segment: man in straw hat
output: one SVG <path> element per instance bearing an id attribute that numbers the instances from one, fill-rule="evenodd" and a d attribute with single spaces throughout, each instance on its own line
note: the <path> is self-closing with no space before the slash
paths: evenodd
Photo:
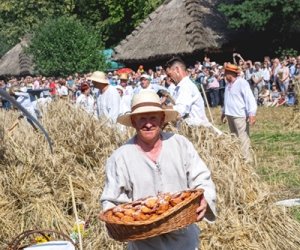
<path id="1" fill-rule="evenodd" d="M 96 71 L 92 73 L 92 75 L 87 80 L 91 80 L 95 88 L 99 89 L 99 95 L 97 96 L 96 103 L 96 110 L 97 116 L 98 118 L 103 117 L 107 118 L 108 119 L 113 123 L 115 123 L 119 114 L 120 101 L 120 97 L 118 92 L 116 88 L 114 86 L 110 85 L 108 80 L 106 77 L 104 72 L 98 71 Z"/>
<path id="2" fill-rule="evenodd" d="M 238 66 L 231 64 L 227 64 L 225 67 L 225 78 L 227 83 L 225 89 L 224 101 L 224 105 L 221 118 L 224 123 L 225 121 L 224 119 L 226 115 L 229 127 L 231 133 L 233 133 L 240 139 L 242 152 L 246 161 L 251 162 L 252 160 L 250 149 L 249 125 L 254 125 L 256 121 L 255 117 L 257 109 L 257 104 L 249 84 L 244 78 L 238 77 L 240 70 Z"/>
<path id="3" fill-rule="evenodd" d="M 115 151 L 107 161 L 106 166 L 106 180 L 104 189 L 101 198 L 102 205 L 104 210 L 108 209 L 119 204 L 133 201 L 142 198 L 150 196 L 155 196 L 160 193 L 171 192 L 176 192 L 188 189 L 200 188 L 204 188 L 204 194 L 199 201 L 199 206 L 197 210 L 199 220 L 204 218 L 209 221 L 215 221 L 215 204 L 216 196 L 215 187 L 210 175 L 210 172 L 205 164 L 199 156 L 193 145 L 189 140 L 182 136 L 177 134 L 162 132 L 161 127 L 167 122 L 176 120 L 178 113 L 174 110 L 162 109 L 159 97 L 154 91 L 142 91 L 141 93 L 134 95 L 131 107 L 131 113 L 125 114 L 119 117 L 117 121 L 123 125 L 135 128 L 137 134 Z M 194 223 L 188 227 L 165 234 L 143 240 L 129 242 L 128 248 L 144 250 L 153 249 L 178 250 L 196 250 L 199 244 L 199 229 Z"/>

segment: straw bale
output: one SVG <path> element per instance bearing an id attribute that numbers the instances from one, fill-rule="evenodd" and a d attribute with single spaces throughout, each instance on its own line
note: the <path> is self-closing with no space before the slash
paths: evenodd
<path id="1" fill-rule="evenodd" d="M 98 121 L 65 102 L 57 102 L 50 105 L 47 112 L 43 117 L 42 122 L 54 143 L 54 155 L 50 154 L 49 148 L 42 134 L 35 132 L 24 119 L 10 136 L 4 131 L 14 123 L 18 115 L 17 112 L 0 111 L 0 141 L 0 219 L 2 226 L 0 230 L 0 248 L 3 249 L 15 236 L 23 231 L 31 229 L 53 229 L 69 234 L 75 221 L 68 179 L 69 174 L 72 178 L 78 212 L 81 219 L 90 221 L 90 231 L 84 240 L 84 249 L 123 249 L 125 245 L 111 240 L 107 234 L 103 223 L 97 220 L 97 216 L 101 209 L 99 202 L 99 196 L 102 192 L 104 181 L 104 164 L 111 152 L 128 139 L 132 131 L 125 133 L 119 133 L 114 129 L 105 125 L 107 121 Z M 273 200 L 268 186 L 262 182 L 255 172 L 254 168 L 243 161 L 237 141 L 226 134 L 218 137 L 208 129 L 183 127 L 181 133 L 188 137 L 192 141 L 199 153 L 211 170 L 218 194 L 218 218 L 215 224 L 199 223 L 202 229 L 201 242 L 201 249 L 300 249 L 300 228 L 298 223 L 290 217 L 289 213 L 273 205 Z"/>

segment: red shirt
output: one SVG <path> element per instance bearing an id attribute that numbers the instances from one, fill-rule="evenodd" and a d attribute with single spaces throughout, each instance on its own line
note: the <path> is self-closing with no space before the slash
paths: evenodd
<path id="1" fill-rule="evenodd" d="M 55 82 L 51 82 L 49 86 L 50 90 L 50 94 L 52 95 L 56 95 L 57 93 L 56 86 Z"/>

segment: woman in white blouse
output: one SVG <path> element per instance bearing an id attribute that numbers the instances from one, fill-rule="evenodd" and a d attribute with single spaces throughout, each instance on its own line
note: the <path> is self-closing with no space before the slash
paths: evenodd
<path id="1" fill-rule="evenodd" d="M 89 84 L 85 83 L 84 82 L 81 86 L 81 92 L 80 96 L 76 99 L 76 104 L 79 108 L 80 107 L 90 114 L 93 115 L 94 113 L 95 105 L 95 101 L 94 97 L 90 94 L 91 92 L 91 90 Z"/>

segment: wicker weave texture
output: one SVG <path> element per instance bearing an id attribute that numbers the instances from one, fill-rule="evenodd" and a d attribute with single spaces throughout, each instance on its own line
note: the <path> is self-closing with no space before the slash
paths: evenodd
<path id="1" fill-rule="evenodd" d="M 203 193 L 203 189 L 198 189 L 196 190 L 188 190 L 193 193 L 189 198 L 185 200 L 181 203 L 173 207 L 153 221 L 140 221 L 129 223 L 124 223 L 120 221 L 119 223 L 109 221 L 103 212 L 99 216 L 100 220 L 106 222 L 106 226 L 109 234 L 112 238 L 118 241 L 139 240 L 157 236 L 166 233 L 185 227 L 195 222 L 196 222 L 197 216 L 196 210 L 199 206 L 199 202 L 200 198 Z"/>

